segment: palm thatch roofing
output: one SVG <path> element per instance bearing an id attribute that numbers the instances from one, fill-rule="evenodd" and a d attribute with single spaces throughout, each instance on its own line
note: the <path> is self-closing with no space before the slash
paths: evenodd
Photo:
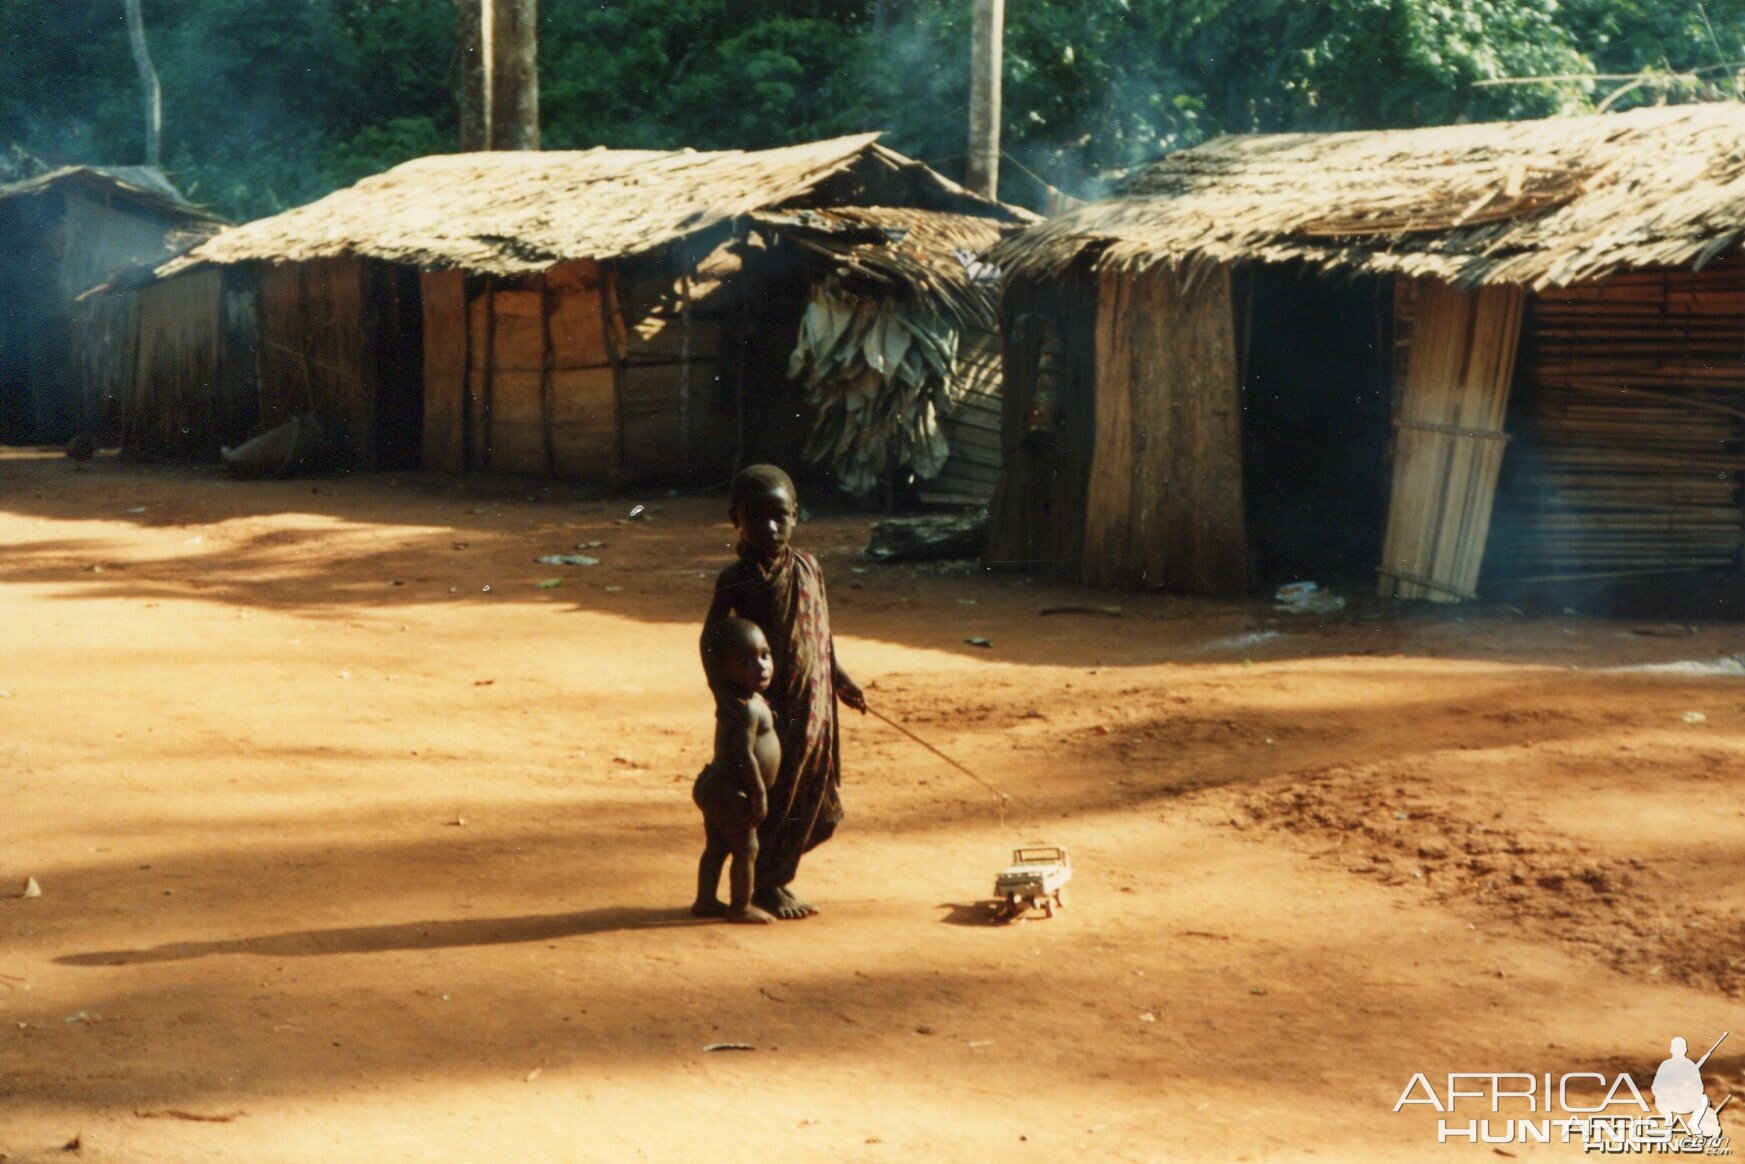
<path id="1" fill-rule="evenodd" d="M 1163 263 L 1300 260 L 1325 269 L 1432 276 L 1460 285 L 1518 284 L 1537 289 L 1599 278 L 1618 270 L 1649 265 L 1702 265 L 1745 237 L 1745 105 L 1728 103 L 1639 109 L 1623 113 L 1392 131 L 1229 136 L 1169 156 L 1132 176 L 1118 193 L 1026 231 L 993 253 L 1009 274 L 1043 275 L 1060 271 L 1085 255 L 1101 266 L 1142 267 Z"/>
<path id="2" fill-rule="evenodd" d="M 981 216 L 902 207 L 837 207 L 760 212 L 750 216 L 757 228 L 788 238 L 825 259 L 846 286 L 861 293 L 895 293 L 915 299 L 921 306 L 969 325 L 996 331 L 1000 270 L 983 256 L 1022 222 L 1039 221 L 1033 214 L 1013 208 L 1013 217 L 1003 221 Z"/>
<path id="3" fill-rule="evenodd" d="M 1017 221 L 1020 212 L 977 196 L 921 164 L 878 144 L 875 133 L 775 149 L 719 152 L 622 150 L 495 152 L 430 156 L 410 161 L 302 207 L 222 233 L 159 271 L 163 276 L 198 265 L 253 261 L 292 262 L 323 258 L 366 257 L 432 270 L 453 269 L 488 275 L 531 275 L 569 261 L 621 259 L 643 254 L 761 210 L 803 203 L 837 177 L 845 179 L 831 200 L 841 202 L 861 184 L 871 191 L 902 184 L 932 208 Z"/>
<path id="4" fill-rule="evenodd" d="M 223 221 L 215 215 L 188 202 L 159 168 L 140 166 L 120 167 L 70 166 L 51 170 L 19 181 L 0 185 L 0 201 L 43 193 L 58 188 L 76 188 L 95 201 L 145 210 L 170 220 L 218 224 Z"/>

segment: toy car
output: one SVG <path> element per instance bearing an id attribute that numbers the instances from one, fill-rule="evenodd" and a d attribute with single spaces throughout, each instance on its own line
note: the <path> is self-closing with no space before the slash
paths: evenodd
<path id="1" fill-rule="evenodd" d="M 1041 909 L 1046 917 L 1052 917 L 1057 908 L 1065 908 L 1065 887 L 1072 877 L 1070 860 L 1065 848 L 1051 846 L 1014 849 L 1013 863 L 996 877 L 994 893 L 1003 900 L 995 906 L 997 919 L 1005 921 L 1016 920 L 1032 908 Z"/>

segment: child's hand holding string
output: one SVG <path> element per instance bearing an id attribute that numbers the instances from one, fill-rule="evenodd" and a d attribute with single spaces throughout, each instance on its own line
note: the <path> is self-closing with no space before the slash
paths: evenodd
<path id="1" fill-rule="evenodd" d="M 862 714 L 866 714 L 868 710 L 866 699 L 862 690 L 849 676 L 838 667 L 834 674 L 834 686 L 837 697 L 846 705 Z"/>

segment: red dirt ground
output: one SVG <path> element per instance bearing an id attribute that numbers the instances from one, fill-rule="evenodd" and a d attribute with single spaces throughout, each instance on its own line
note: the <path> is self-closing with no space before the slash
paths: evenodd
<path id="1" fill-rule="evenodd" d="M 1740 855 L 1745 836 L 1745 679 L 1623 669 L 1745 651 L 1745 630 L 1705 625 L 1684 639 L 1638 635 L 1627 622 L 1361 605 L 1355 616 L 1300 623 L 1258 604 L 1101 595 L 940 567 L 876 567 L 859 558 L 866 518 L 821 517 L 797 535 L 826 564 L 841 657 L 878 705 L 1011 793 L 1006 822 L 983 790 L 871 718 L 846 723 L 846 826 L 806 862 L 799 885 L 823 914 L 761 930 L 695 922 L 685 913 L 701 834 L 687 791 L 709 743 L 710 710 L 695 657 L 696 624 L 731 538 L 720 497 L 592 499 L 558 486 L 413 475 L 286 483 L 236 483 L 214 472 L 11 453 L 0 469 L 0 894 L 37 879 L 40 898 L 0 897 L 0 1157 L 9 1161 L 988 1160 L 1496 1159 L 1489 1147 L 1437 1146 L 1432 1112 L 1391 1110 L 1414 1071 L 1631 1072 L 1645 1085 L 1672 1034 L 1698 1047 L 1741 1027 L 1705 1069 L 1711 1095 L 1745 1087 Z M 1055 919 L 988 926 L 982 904 L 1012 845 L 1035 840 L 1070 846 L 1076 870 L 1071 907 Z M 534 564 L 596 540 L 597 568 Z M 1121 613 L 1037 614 L 1047 606 L 1111 604 Z M 1516 1145 L 1507 1153 L 1567 1158 L 1576 1150 Z M 654 520 L 621 522 L 637 500 Z"/>

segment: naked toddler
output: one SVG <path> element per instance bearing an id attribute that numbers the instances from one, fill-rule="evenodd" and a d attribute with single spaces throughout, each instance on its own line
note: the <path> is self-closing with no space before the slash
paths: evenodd
<path id="1" fill-rule="evenodd" d="M 703 647 L 704 664 L 716 705 L 714 757 L 694 782 L 693 799 L 705 817 L 706 847 L 699 862 L 697 895 L 691 911 L 698 916 L 722 917 L 731 922 L 753 924 L 773 923 L 774 916 L 752 904 L 758 845 L 757 830 L 769 811 L 768 793 L 780 768 L 781 749 L 771 711 L 763 696 L 774 675 L 768 640 L 755 624 L 740 618 L 724 618 L 707 625 Z M 730 902 L 723 905 L 717 894 L 722 867 L 730 856 Z"/>

